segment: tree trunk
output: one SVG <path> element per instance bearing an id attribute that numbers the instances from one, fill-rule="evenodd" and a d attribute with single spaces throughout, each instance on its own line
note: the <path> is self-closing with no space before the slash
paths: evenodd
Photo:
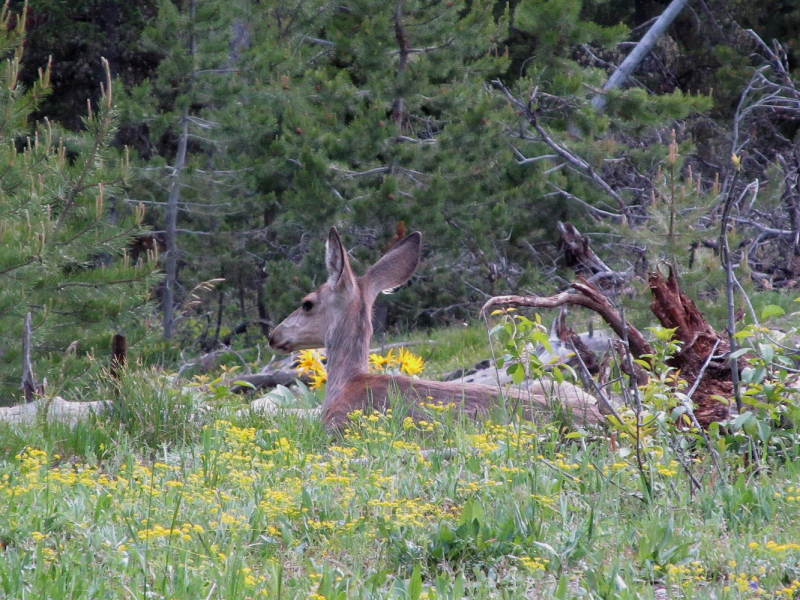
<path id="1" fill-rule="evenodd" d="M 173 333 L 174 313 L 174 297 L 177 284 L 177 261 L 178 257 L 177 238 L 177 216 L 181 185 L 180 177 L 185 165 L 189 133 L 189 110 L 188 106 L 183 111 L 180 122 L 181 131 L 175 165 L 173 172 L 166 212 L 165 234 L 166 240 L 165 277 L 164 295 L 162 300 L 164 337 L 170 339 Z M 196 37 L 193 27 L 189 39 L 188 52 L 194 63 L 197 52 Z M 189 7 L 190 19 L 194 25 L 196 13 L 196 0 L 189 0 Z M 196 66 L 193 66 L 192 72 L 189 77 L 188 92 L 192 90 Z"/>
<path id="2" fill-rule="evenodd" d="M 20 389 L 23 393 L 26 403 L 32 402 L 37 390 L 37 385 L 33 371 L 31 359 L 31 334 L 32 330 L 31 321 L 31 313 L 27 312 L 24 321 L 22 345 L 23 373 Z"/>
<path id="3" fill-rule="evenodd" d="M 188 141 L 188 111 L 185 111 L 181 119 L 181 131 L 175 165 L 171 176 L 172 180 L 166 209 L 165 230 L 166 246 L 164 292 L 162 301 L 164 338 L 170 339 L 173 333 L 174 313 L 173 315 L 175 290 L 177 283 L 177 260 L 178 256 L 177 239 L 177 217 L 181 186 L 180 177 L 181 173 L 184 168 Z"/>
<path id="4" fill-rule="evenodd" d="M 612 88 L 621 86 L 633 72 L 652 49 L 661 36 L 682 10 L 688 0 L 673 0 L 645 35 L 603 86 L 602 90 L 606 91 Z M 604 94 L 599 94 L 592 101 L 594 108 L 601 111 L 606 106 L 606 98 Z"/>

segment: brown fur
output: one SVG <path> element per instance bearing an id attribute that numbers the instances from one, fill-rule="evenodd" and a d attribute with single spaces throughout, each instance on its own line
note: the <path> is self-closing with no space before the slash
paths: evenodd
<path id="1" fill-rule="evenodd" d="M 356 410 L 367 411 L 371 410 L 386 411 L 392 399 L 398 397 L 412 405 L 407 408 L 412 418 L 423 418 L 425 413 L 412 406 L 429 404 L 442 405 L 453 403 L 457 410 L 472 418 L 476 418 L 499 406 L 503 395 L 500 389 L 492 386 L 466 383 L 442 382 L 398 376 L 380 375 L 361 373 L 350 379 L 342 390 L 334 396 L 326 396 L 322 409 L 322 418 L 328 428 L 341 429 L 348 421 L 348 415 Z M 534 421 L 536 416 L 550 415 L 561 405 L 578 424 L 595 426 L 604 421 L 596 406 L 589 403 L 594 400 L 579 389 L 569 384 L 543 383 L 538 381 L 532 383 L 529 391 L 512 390 L 505 393 L 511 409 L 521 408 L 525 417 Z"/>
<path id="2" fill-rule="evenodd" d="M 322 408 L 322 419 L 329 428 L 342 428 L 347 422 L 347 414 L 357 410 L 386 410 L 393 395 L 398 396 L 409 404 L 409 416 L 421 418 L 425 413 L 418 405 L 454 403 L 459 410 L 474 418 L 497 406 L 502 391 L 495 387 L 454 382 L 440 382 L 396 376 L 369 374 L 367 362 L 369 345 L 372 334 L 371 317 L 374 300 L 380 292 L 403 284 L 411 277 L 419 261 L 421 238 L 420 233 L 413 233 L 399 242 L 361 277 L 357 279 L 350 268 L 348 256 L 336 230 L 332 228 L 329 235 L 326 256 L 329 280 L 315 291 L 304 298 L 301 307 L 275 328 L 270 338 L 270 346 L 289 353 L 300 349 L 325 347 L 327 351 L 328 382 Z M 552 413 L 560 406 L 566 409 L 579 424 L 595 425 L 603 421 L 592 397 L 573 385 L 546 380 L 531 383 L 529 391 L 516 392 L 508 395 L 511 401 L 522 406 L 526 415 L 531 419 L 537 413 Z"/>

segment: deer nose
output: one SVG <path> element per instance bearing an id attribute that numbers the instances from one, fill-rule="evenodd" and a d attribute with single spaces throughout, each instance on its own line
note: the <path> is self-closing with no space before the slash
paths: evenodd
<path id="1" fill-rule="evenodd" d="M 268 342 L 270 347 L 274 349 L 280 350 L 279 346 L 283 341 L 279 333 L 276 334 L 276 331 L 274 331 L 269 335 Z"/>

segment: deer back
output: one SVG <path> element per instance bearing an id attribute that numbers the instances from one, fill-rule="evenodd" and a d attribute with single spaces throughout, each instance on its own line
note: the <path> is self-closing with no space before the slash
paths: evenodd
<path id="1" fill-rule="evenodd" d="M 552 381 L 533 381 L 527 390 L 516 388 L 503 391 L 498 387 L 486 385 L 451 382 L 442 382 L 399 376 L 364 374 L 351 378 L 339 392 L 326 398 L 322 408 L 322 416 L 326 426 L 332 429 L 342 429 L 347 423 L 349 414 L 355 411 L 385 411 L 393 401 L 398 401 L 412 418 L 420 419 L 430 412 L 429 405 L 441 406 L 451 404 L 458 411 L 470 417 L 478 417 L 497 408 L 505 401 L 506 407 L 513 411 L 520 409 L 525 417 L 534 421 L 561 411 L 569 416 L 574 423 L 584 426 L 596 426 L 605 420 L 598 409 L 594 398 L 572 384 Z"/>

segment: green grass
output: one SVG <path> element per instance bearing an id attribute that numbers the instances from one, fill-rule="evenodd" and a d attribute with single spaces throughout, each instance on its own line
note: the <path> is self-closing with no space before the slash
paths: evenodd
<path id="1" fill-rule="evenodd" d="M 452 371 L 458 368 L 469 368 L 488 357 L 490 353 L 488 338 L 485 326 L 481 323 L 458 325 L 426 332 L 415 331 L 401 337 L 395 336 L 386 337 L 385 343 L 389 344 L 394 342 L 415 341 L 420 343 L 408 346 L 408 350 L 423 358 L 425 362 L 424 376 L 433 378 Z M 380 347 L 378 340 L 373 340 L 372 347 Z M 432 344 L 423 343 L 429 340 L 436 342 Z"/>
<path id="2" fill-rule="evenodd" d="M 689 480 L 665 435 L 656 430 L 647 440 L 643 473 L 624 439 L 571 434 L 552 425 L 521 423 L 500 412 L 492 422 L 470 423 L 447 411 L 433 411 L 426 421 L 412 424 L 397 410 L 387 415 L 359 415 L 348 432 L 331 438 L 318 423 L 291 418 L 231 417 L 238 400 L 226 402 L 215 389 L 211 409 L 198 413 L 199 393 L 180 390 L 155 372 L 128 373 L 120 386 L 118 408 L 106 418 L 72 428 L 63 425 L 0 428 L 0 598 L 146 598 L 242 600 L 252 598 L 378 599 L 501 598 L 800 598 L 800 525 L 800 463 L 796 446 L 767 462 L 757 474 L 736 453 L 723 454 L 720 477 L 704 451 L 690 448 L 690 467 L 703 486 L 690 494 Z M 439 333 L 431 362 L 440 370 L 471 363 L 485 332 L 455 329 Z"/>

